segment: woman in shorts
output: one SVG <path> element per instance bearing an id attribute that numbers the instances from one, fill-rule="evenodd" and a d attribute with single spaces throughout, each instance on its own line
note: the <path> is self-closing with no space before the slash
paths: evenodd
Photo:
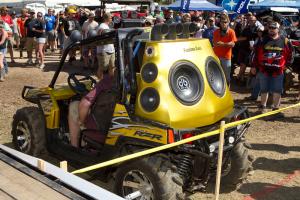
<path id="1" fill-rule="evenodd" d="M 3 82 L 4 80 L 5 71 L 4 68 L 4 59 L 6 46 L 8 35 L 6 31 L 4 29 L 4 21 L 0 20 L 0 82 Z"/>
<path id="2" fill-rule="evenodd" d="M 44 48 L 46 41 L 45 24 L 45 20 L 44 22 L 43 16 L 41 12 L 38 12 L 37 15 L 37 20 L 32 30 L 35 31 L 36 39 L 36 54 L 37 64 L 38 64 L 40 69 L 42 69 L 45 67 L 44 60 Z"/>

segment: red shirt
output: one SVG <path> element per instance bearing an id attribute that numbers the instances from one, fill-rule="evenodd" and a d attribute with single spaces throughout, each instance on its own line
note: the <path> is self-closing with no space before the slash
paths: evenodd
<path id="1" fill-rule="evenodd" d="M 10 15 L 6 14 L 7 15 L 1 15 L 2 20 L 8 24 L 10 26 L 14 25 L 13 24 L 13 21 Z"/>
<path id="2" fill-rule="evenodd" d="M 255 54 L 253 60 L 253 65 L 259 68 L 259 71 L 269 76 L 273 76 L 273 77 L 278 75 L 283 74 L 286 65 L 290 65 L 293 61 L 293 48 L 291 44 L 288 40 L 288 39 L 281 36 L 276 39 L 273 39 L 267 36 L 263 40 L 261 44 L 256 46 L 255 50 Z"/>
<path id="3" fill-rule="evenodd" d="M 21 36 L 24 37 L 25 37 L 26 33 L 25 32 L 25 22 L 27 19 L 27 17 L 20 17 L 17 19 L 17 23 L 19 27 Z"/>
<path id="4" fill-rule="evenodd" d="M 218 42 L 220 41 L 226 43 L 232 42 L 236 42 L 237 40 L 234 30 L 230 28 L 228 28 L 226 35 L 222 36 L 221 33 L 220 29 L 215 30 L 213 34 L 213 43 Z M 216 55 L 220 58 L 224 58 L 230 60 L 231 60 L 232 54 L 232 47 L 218 46 L 214 46 L 214 48 L 213 48 Z"/>

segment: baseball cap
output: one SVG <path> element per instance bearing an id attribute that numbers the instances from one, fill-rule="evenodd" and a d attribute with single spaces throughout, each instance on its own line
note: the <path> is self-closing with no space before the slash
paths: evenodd
<path id="1" fill-rule="evenodd" d="M 94 18 L 95 16 L 95 14 L 94 13 L 90 13 L 89 12 L 88 17 Z"/>
<path id="2" fill-rule="evenodd" d="M 273 22 L 269 24 L 270 29 L 271 28 L 274 28 L 279 29 L 280 26 L 278 22 Z"/>
<path id="3" fill-rule="evenodd" d="M 29 8 L 28 13 L 35 13 L 35 10 L 31 9 L 30 10 Z"/>
<path id="4" fill-rule="evenodd" d="M 257 31 L 259 31 L 263 32 L 264 30 L 264 26 L 258 26 Z"/>
<path id="5" fill-rule="evenodd" d="M 76 14 L 76 11 L 73 9 L 69 9 L 68 12 L 70 14 Z"/>
<path id="6" fill-rule="evenodd" d="M 156 23 L 161 23 L 165 21 L 165 20 L 162 16 L 158 15 L 156 17 Z"/>

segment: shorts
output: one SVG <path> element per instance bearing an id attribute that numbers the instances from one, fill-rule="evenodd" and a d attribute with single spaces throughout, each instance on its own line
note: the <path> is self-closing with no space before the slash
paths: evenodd
<path id="1" fill-rule="evenodd" d="M 36 41 L 38 44 L 45 44 L 46 42 L 46 38 L 40 37 L 42 38 L 37 38 Z"/>
<path id="2" fill-rule="evenodd" d="M 13 35 L 14 40 L 16 43 L 17 45 L 20 41 L 20 37 L 19 34 L 15 33 Z"/>
<path id="3" fill-rule="evenodd" d="M 64 50 L 69 46 L 73 43 L 72 42 L 70 38 L 69 37 L 65 39 L 63 45 L 63 50 Z"/>
<path id="4" fill-rule="evenodd" d="M 36 43 L 36 39 L 33 37 L 27 37 L 26 40 L 26 50 L 29 51 L 33 51 L 34 47 L 35 49 Z"/>
<path id="5" fill-rule="evenodd" d="M 14 43 L 13 41 L 13 37 L 9 37 L 7 41 L 7 48 L 12 48 Z"/>
<path id="6" fill-rule="evenodd" d="M 114 68 L 115 64 L 115 53 L 99 53 L 101 54 L 97 54 L 98 66 L 98 70 L 105 71 L 106 71 L 110 68 Z"/>
<path id="7" fill-rule="evenodd" d="M 261 93 L 277 93 L 281 94 L 283 90 L 283 81 L 284 75 L 282 74 L 275 77 L 266 75 L 260 72 L 259 71 L 258 75 L 261 91 Z"/>
<path id="8" fill-rule="evenodd" d="M 249 64 L 250 59 L 249 58 L 251 53 L 250 49 L 249 51 L 241 50 L 238 52 L 238 64 L 245 64 L 247 67 Z"/>
<path id="9" fill-rule="evenodd" d="M 222 58 L 220 58 L 221 65 L 226 77 L 227 82 L 229 85 L 230 81 L 231 65 L 231 60 L 226 59 Z"/>
<path id="10" fill-rule="evenodd" d="M 50 30 L 52 31 L 47 31 L 46 34 L 48 42 L 49 41 L 55 41 L 56 39 L 56 35 L 54 30 Z"/>

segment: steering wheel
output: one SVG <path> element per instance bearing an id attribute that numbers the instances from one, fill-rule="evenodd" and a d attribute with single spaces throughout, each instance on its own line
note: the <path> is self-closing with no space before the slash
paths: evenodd
<path id="1" fill-rule="evenodd" d="M 96 80 L 90 76 L 86 75 L 79 74 L 73 73 L 74 74 L 70 74 L 67 81 L 68 81 L 68 84 L 72 91 L 82 96 L 86 95 L 89 91 L 85 84 L 84 85 L 83 81 L 90 80 L 93 88 L 96 83 Z M 80 77 L 82 78 L 79 78 Z"/>

